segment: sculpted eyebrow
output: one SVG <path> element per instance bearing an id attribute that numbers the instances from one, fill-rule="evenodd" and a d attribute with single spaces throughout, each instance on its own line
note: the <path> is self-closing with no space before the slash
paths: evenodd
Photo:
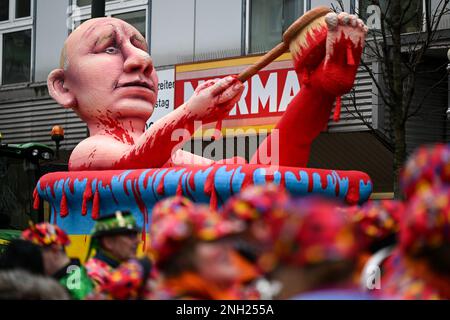
<path id="1" fill-rule="evenodd" d="M 104 34 L 99 37 L 95 43 L 95 46 L 101 45 L 104 42 L 108 42 L 111 38 L 115 38 L 116 36 L 116 32 L 113 30 L 108 33 L 109 34 Z"/>
<path id="2" fill-rule="evenodd" d="M 141 36 L 137 34 L 134 34 L 131 38 L 132 41 L 134 41 L 134 40 L 138 42 L 142 45 L 147 49 L 147 44 L 145 39 Z"/>
<path id="3" fill-rule="evenodd" d="M 90 27 L 89 28 L 89 29 L 85 31 L 85 34 L 84 32 L 83 37 L 87 37 L 86 38 L 90 36 L 92 32 L 96 29 L 96 27 L 98 26 L 94 25 Z"/>

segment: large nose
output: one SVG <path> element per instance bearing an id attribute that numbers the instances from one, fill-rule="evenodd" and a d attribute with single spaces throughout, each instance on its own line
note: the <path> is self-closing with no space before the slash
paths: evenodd
<path id="1" fill-rule="evenodd" d="M 125 57 L 124 67 L 124 71 L 128 73 L 137 72 L 141 72 L 147 77 L 149 77 L 153 70 L 153 62 L 149 54 L 145 51 L 136 47 L 130 43 L 128 43 L 123 50 Z"/>

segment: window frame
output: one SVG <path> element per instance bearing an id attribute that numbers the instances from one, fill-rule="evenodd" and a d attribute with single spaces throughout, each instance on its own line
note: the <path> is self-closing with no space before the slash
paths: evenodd
<path id="1" fill-rule="evenodd" d="M 354 2 L 353 6 L 354 10 L 354 11 L 359 13 L 360 1 L 362 0 L 353 0 Z M 401 34 L 413 34 L 418 32 L 422 32 L 426 31 L 424 23 L 422 21 L 422 27 L 420 30 L 409 32 L 405 32 Z M 422 0 L 422 15 L 424 15 L 425 17 L 427 2 L 424 0 Z M 371 30 L 369 27 L 369 31 Z M 366 21 L 363 22 L 366 23 Z"/>
<path id="2" fill-rule="evenodd" d="M 110 17 L 113 15 L 145 10 L 145 29 L 146 39 L 150 50 L 150 44 L 148 40 L 150 35 L 150 8 L 151 0 L 113 0 L 115 1 L 105 2 L 105 16 Z M 80 7 L 76 6 L 76 0 L 72 0 L 69 4 L 70 21 L 71 19 L 69 33 L 73 31 L 75 27 L 79 25 L 81 20 L 89 19 L 91 15 L 91 5 L 88 5 Z"/>
<path id="3" fill-rule="evenodd" d="M 243 13 L 245 21 L 245 43 L 244 47 L 245 51 L 245 55 L 259 55 L 264 53 L 262 52 L 250 52 L 250 47 L 251 39 L 250 41 L 251 33 L 251 21 L 252 17 L 251 2 L 253 0 L 243 0 L 245 3 L 245 12 Z M 310 5 L 310 1 L 306 0 L 303 0 L 303 12 L 306 12 L 307 10 L 308 5 Z M 283 29 L 283 21 L 280 21 L 282 29 Z"/>
<path id="4" fill-rule="evenodd" d="M 9 0 L 9 19 L 4 21 L 0 21 L 0 51 L 2 54 L 0 57 L 0 87 L 10 87 L 19 85 L 24 84 L 32 83 L 34 78 L 35 48 L 35 34 L 34 21 L 36 0 L 30 0 L 30 16 L 27 17 L 15 18 L 16 0 Z M 31 30 L 31 41 L 30 48 L 31 46 L 30 59 L 30 68 L 29 81 L 25 82 L 20 82 L 8 84 L 3 84 L 3 40 L 4 34 L 12 33 L 26 30 Z"/>

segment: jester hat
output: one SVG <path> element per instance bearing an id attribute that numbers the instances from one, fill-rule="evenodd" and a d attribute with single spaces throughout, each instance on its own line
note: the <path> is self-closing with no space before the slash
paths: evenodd
<path id="1" fill-rule="evenodd" d="M 409 255 L 414 255 L 419 254 L 425 250 L 437 248 L 441 246 L 450 244 L 450 187 L 445 188 L 436 188 L 430 189 L 419 194 L 411 200 L 406 209 L 405 214 L 401 221 L 400 232 L 400 245 L 403 252 Z"/>
<path id="2" fill-rule="evenodd" d="M 267 220 L 269 220 L 282 212 L 280 212 L 290 197 L 283 188 L 274 184 L 269 184 L 267 185 L 254 185 L 246 188 L 238 194 L 228 200 L 223 208 L 222 213 L 225 217 L 232 219 L 233 218 L 248 221 L 256 220 L 261 218 Z"/>
<path id="3" fill-rule="evenodd" d="M 131 212 L 127 211 L 116 211 L 115 213 L 103 216 L 99 218 L 96 222 L 92 232 L 92 238 L 97 238 L 108 235 L 113 235 L 133 233 L 137 233 L 141 231 L 137 224 L 135 219 Z"/>
<path id="4" fill-rule="evenodd" d="M 281 227 L 273 240 L 272 258 L 275 262 L 280 261 L 290 265 L 303 266 L 315 265 L 325 262 L 339 261 L 356 258 L 360 248 L 357 233 L 353 223 L 350 222 L 344 208 L 340 207 L 338 203 L 330 200 L 316 197 L 296 199 L 289 202 L 287 209 L 289 213 L 284 220 Z"/>
<path id="5" fill-rule="evenodd" d="M 145 292 L 147 280 L 151 271 L 151 264 L 149 260 L 144 258 L 139 260 L 131 259 L 120 264 L 120 266 L 111 272 L 110 276 L 105 278 L 105 282 L 96 289 L 103 295 L 103 298 L 118 300 L 127 300 L 142 299 L 142 296 Z"/>
<path id="6" fill-rule="evenodd" d="M 232 234 L 242 231 L 242 224 L 233 221 L 229 221 L 225 219 L 215 211 L 210 209 L 208 205 L 194 204 L 185 198 L 178 196 L 165 199 L 156 204 L 152 211 L 151 240 L 151 250 L 157 264 L 166 260 L 178 251 L 184 242 L 190 239 L 194 239 L 200 241 L 214 241 Z"/>
<path id="7" fill-rule="evenodd" d="M 395 236 L 398 232 L 400 228 L 399 224 L 404 210 L 404 203 L 396 200 L 381 200 L 377 201 L 370 201 L 365 203 L 364 205 L 353 210 L 347 210 L 350 219 L 356 226 L 359 230 L 362 237 L 362 241 L 369 246 L 370 246 L 376 242 L 384 240 Z"/>
<path id="8" fill-rule="evenodd" d="M 131 212 L 127 211 L 121 211 L 119 210 L 114 213 L 103 216 L 97 219 L 93 229 L 91 233 L 91 239 L 90 246 L 88 251 L 87 258 L 89 258 L 93 249 L 99 249 L 99 239 L 104 236 L 122 235 L 123 234 L 138 233 L 142 230 L 139 228 L 135 219 Z"/>
<path id="9" fill-rule="evenodd" d="M 411 198 L 418 192 L 434 187 L 442 187 L 450 185 L 450 144 L 435 144 L 433 145 L 423 146 L 417 149 L 408 160 L 401 173 L 400 183 L 403 191 L 407 199 Z"/>
<path id="10" fill-rule="evenodd" d="M 43 246 L 55 245 L 65 246 L 71 243 L 68 236 L 61 228 L 56 225 L 45 222 L 36 224 L 30 223 L 30 227 L 23 231 L 21 235 L 22 239 L 26 240 L 38 245 Z"/>

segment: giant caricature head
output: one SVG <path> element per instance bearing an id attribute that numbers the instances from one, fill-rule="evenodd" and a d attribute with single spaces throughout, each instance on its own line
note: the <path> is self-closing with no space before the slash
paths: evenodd
<path id="1" fill-rule="evenodd" d="M 157 95 L 157 87 L 158 81 L 152 60 L 149 55 L 147 44 L 143 36 L 133 27 L 120 19 L 112 18 L 97 18 L 86 21 L 71 34 L 66 41 L 61 56 L 61 64 L 60 69 L 53 70 L 48 77 L 48 86 L 50 95 L 60 104 L 64 107 L 71 108 L 86 122 L 91 123 L 106 124 L 112 120 L 138 119 L 145 122 L 152 114 Z"/>

